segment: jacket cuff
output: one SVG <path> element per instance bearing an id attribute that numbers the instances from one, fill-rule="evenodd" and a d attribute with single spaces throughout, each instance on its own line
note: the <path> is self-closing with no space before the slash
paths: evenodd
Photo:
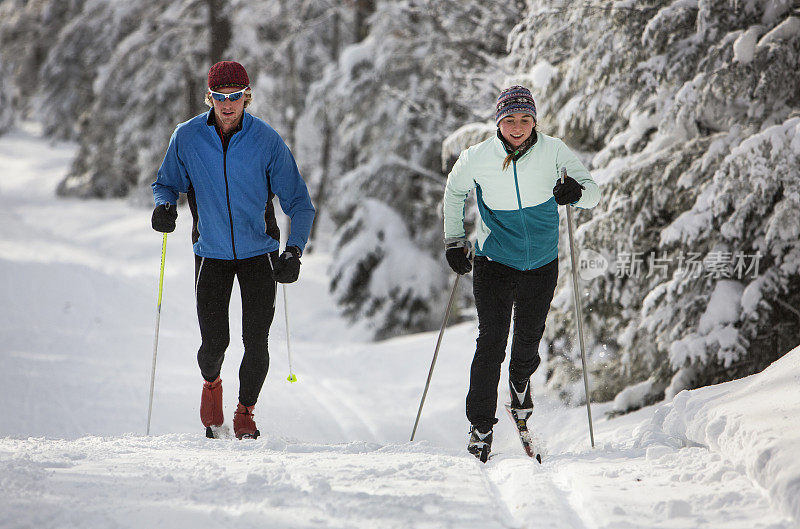
<path id="1" fill-rule="evenodd" d="M 469 249 L 471 249 L 471 244 L 469 240 L 465 237 L 450 237 L 444 239 L 445 249 L 457 248 L 462 247 Z"/>

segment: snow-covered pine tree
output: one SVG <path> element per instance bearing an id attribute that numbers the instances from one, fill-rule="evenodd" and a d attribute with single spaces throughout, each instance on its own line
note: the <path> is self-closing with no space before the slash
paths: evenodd
<path id="1" fill-rule="evenodd" d="M 540 109 L 540 130 L 562 136 L 572 147 L 585 151 L 592 171 L 604 196 L 596 210 L 577 214 L 579 246 L 599 251 L 611 260 L 610 272 L 582 285 L 595 399 L 606 400 L 635 383 L 636 389 L 618 396 L 619 411 L 683 390 L 752 373 L 800 342 L 800 301 L 798 191 L 800 168 L 800 92 L 797 88 L 800 65 L 800 16 L 787 1 L 681 0 L 644 5 L 626 1 L 584 6 L 557 1 L 538 2 L 511 35 L 511 59 L 517 80 L 530 83 Z M 568 398 L 581 399 L 567 255 L 561 257 L 561 286 L 545 333 L 550 346 L 549 381 Z"/>
<path id="2" fill-rule="evenodd" d="M 113 52 L 116 45 L 134 31 L 141 21 L 141 6 L 137 1 L 114 6 L 105 1 L 85 0 L 80 3 L 82 7 L 60 26 L 53 29 L 40 71 L 36 118 L 42 122 L 45 134 L 52 137 L 79 141 L 81 137 L 81 118 L 92 108 L 95 97 L 93 83 Z"/>
<path id="3" fill-rule="evenodd" d="M 34 117 L 43 124 L 46 135 L 77 140 L 81 146 L 69 175 L 59 187 L 61 194 L 84 196 L 124 196 L 135 190 L 144 201 L 174 125 L 204 110 L 205 75 L 209 64 L 228 57 L 245 63 L 252 75 L 255 97 L 252 109 L 267 119 L 292 143 L 297 117 L 302 111 L 308 86 L 328 60 L 333 21 L 351 13 L 353 8 L 336 6 L 322 0 L 250 2 L 210 0 L 152 1 L 134 0 L 122 4 L 100 0 L 37 0 L 29 2 L 8 1 L 1 4 L 0 37 L 4 44 L 0 56 L 0 71 L 7 72 L 0 122 L 9 125 L 19 118 Z"/>
<path id="4" fill-rule="evenodd" d="M 352 41 L 350 34 L 352 9 L 345 4 L 333 3 L 326 0 L 305 0 L 297 2 L 286 0 L 272 0 L 258 3 L 239 1 L 232 3 L 232 24 L 235 29 L 232 36 L 230 54 L 248 67 L 252 83 L 258 87 L 258 97 L 254 99 L 253 109 L 279 131 L 291 148 L 295 149 L 300 140 L 297 136 L 298 121 L 304 109 L 309 85 L 320 78 L 325 65 L 330 61 L 331 49 L 341 46 L 340 40 Z M 300 156 L 297 163 L 307 163 L 311 156 Z"/>
<path id="5" fill-rule="evenodd" d="M 79 119 L 80 149 L 69 175 L 59 186 L 59 194 L 89 196 L 124 196 L 137 188 L 143 197 L 147 196 L 146 184 L 150 183 L 163 157 L 166 143 L 175 125 L 203 111 L 204 78 L 208 68 L 211 34 L 208 24 L 209 2 L 201 0 L 184 0 L 180 2 L 151 2 L 135 0 L 128 3 L 128 11 L 119 11 L 117 6 L 108 6 L 105 13 L 87 13 L 87 17 L 107 17 L 110 25 L 119 14 L 135 14 L 139 17 L 124 26 L 92 83 L 92 93 Z M 88 21 L 81 25 L 88 28 Z"/>
<path id="6" fill-rule="evenodd" d="M 51 101 L 38 89 L 50 82 L 60 82 L 48 76 L 47 69 L 48 54 L 57 44 L 60 33 L 84 8 L 85 0 L 8 0 L 0 4 L 0 73 L 3 79 L 0 94 L 0 133 L 5 132 L 15 122 L 35 115 L 37 119 L 43 120 L 46 132 L 53 133 L 50 124 L 55 118 L 66 118 L 61 120 L 69 131 L 77 116 L 77 106 L 73 106 L 66 115 L 53 116 L 54 107 L 70 97 L 64 93 L 57 101 Z M 81 61 L 81 57 L 73 57 L 65 66 Z M 81 89 L 76 89 L 73 93 L 79 95 Z M 62 133 L 60 137 L 73 137 Z M 70 108 L 65 104 L 60 108 Z"/>
<path id="7" fill-rule="evenodd" d="M 516 17 L 508 5 L 472 1 L 437 0 L 433 1 L 389 0 L 377 3 L 376 13 L 369 19 L 368 37 L 344 50 L 336 66 L 326 70 L 323 80 L 314 86 L 308 109 L 314 115 L 325 115 L 334 128 L 330 173 L 337 176 L 329 195 L 331 215 L 338 228 L 334 249 L 331 288 L 346 314 L 367 319 L 378 338 L 404 331 L 429 329 L 440 324 L 448 276 L 443 258 L 440 204 L 446 174 L 441 167 L 441 141 L 464 123 L 490 115 L 498 76 L 498 59 L 504 52 L 505 38 Z"/>

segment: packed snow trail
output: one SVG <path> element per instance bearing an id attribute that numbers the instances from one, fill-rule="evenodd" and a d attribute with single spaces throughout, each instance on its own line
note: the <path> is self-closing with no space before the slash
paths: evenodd
<path id="1" fill-rule="evenodd" d="M 3 475 L 10 476 L 4 511 L 15 517 L 7 527 L 202 527 L 213 521 L 215 527 L 469 527 L 503 527 L 492 501 L 483 494 L 482 471 L 461 454 L 423 446 L 382 446 L 360 442 L 338 445 L 294 444 L 272 438 L 245 443 L 235 440 L 208 441 L 193 434 L 170 434 L 149 438 L 131 435 L 112 438 L 84 437 L 73 441 L 7 440 L 2 449 L 26 454 L 24 459 L 2 460 Z"/>
<path id="2" fill-rule="evenodd" d="M 161 237 L 149 228 L 150 208 L 133 206 L 130 201 L 55 199 L 53 192 L 75 152 L 70 145 L 49 146 L 28 129 L 0 136 L 0 283 L 4 300 L 0 309 L 0 404 L 0 528 L 187 527 L 213 520 L 218 527 L 359 527 L 556 528 L 793 528 L 800 515 L 800 398 L 797 391 L 800 349 L 791 352 L 759 376 L 679 395 L 672 401 L 612 420 L 604 419 L 609 404 L 595 406 L 597 449 L 590 449 L 584 408 L 570 409 L 542 394 L 540 377 L 534 383 L 535 409 L 529 425 L 546 439 L 548 451 L 541 466 L 524 455 L 512 423 L 503 415 L 495 430 L 494 456 L 483 466 L 465 452 L 468 427 L 462 409 L 476 330 L 474 321 L 447 329 L 415 443 L 407 443 L 437 336 L 427 332 L 375 343 L 365 340 L 366 330 L 342 322 L 327 294 L 326 254 L 304 256 L 300 282 L 288 287 L 294 371 L 299 382 L 289 384 L 283 313 L 278 309 L 270 338 L 271 368 L 255 412 L 262 438 L 249 442 L 205 439 L 198 411 L 201 382 L 195 358 L 199 337 L 194 309 L 189 211 L 181 207 L 176 233 L 169 235 L 151 437 L 145 435 Z M 239 298 L 235 287 L 231 307 L 231 343 L 222 372 L 226 418 L 229 424 L 237 395 L 237 371 L 242 352 Z"/>

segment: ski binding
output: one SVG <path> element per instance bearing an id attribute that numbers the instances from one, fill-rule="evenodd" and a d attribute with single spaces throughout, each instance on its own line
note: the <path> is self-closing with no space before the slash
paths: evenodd
<path id="1" fill-rule="evenodd" d="M 527 426 L 527 421 L 532 413 L 533 409 L 522 409 L 512 408 L 510 404 L 505 405 L 510 417 L 515 424 L 523 448 L 527 456 L 536 459 L 541 465 L 542 461 L 542 457 L 540 452 L 536 447 L 530 432 Z"/>

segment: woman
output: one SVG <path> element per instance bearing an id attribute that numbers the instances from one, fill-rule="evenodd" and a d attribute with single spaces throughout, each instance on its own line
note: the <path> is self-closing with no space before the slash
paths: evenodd
<path id="1" fill-rule="evenodd" d="M 562 141 L 536 131 L 536 107 L 530 91 L 523 86 L 513 86 L 502 91 L 497 101 L 495 118 L 498 129 L 496 136 L 463 151 L 449 175 L 444 195 L 444 219 L 446 256 L 449 266 L 460 275 L 473 270 L 469 259 L 470 245 L 463 226 L 465 201 L 470 191 L 476 189 L 480 219 L 475 250 L 473 287 L 479 325 L 476 351 L 471 368 L 470 385 L 466 401 L 466 414 L 471 426 L 468 450 L 477 457 L 486 456 L 491 447 L 501 366 L 504 358 L 513 307 L 514 331 L 509 369 L 510 407 L 523 426 L 532 411 L 529 379 L 540 363 L 538 348 L 557 281 L 558 269 L 558 204 L 592 209 L 599 201 L 599 189 L 584 166 Z M 563 167 L 567 174 L 562 184 L 559 176 Z"/>

